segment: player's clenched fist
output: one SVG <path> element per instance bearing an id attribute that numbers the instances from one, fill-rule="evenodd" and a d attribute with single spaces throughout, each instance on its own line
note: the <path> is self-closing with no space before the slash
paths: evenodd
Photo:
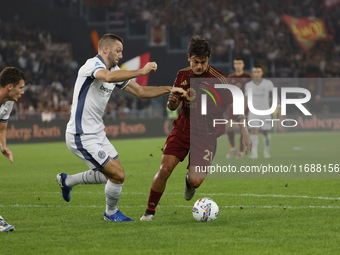
<path id="1" fill-rule="evenodd" d="M 178 94 L 171 93 L 168 100 L 170 102 L 176 102 L 180 99 L 180 95 Z"/>
<path id="2" fill-rule="evenodd" d="M 140 70 L 142 71 L 142 75 L 146 75 L 150 73 L 152 71 L 156 71 L 157 69 L 157 63 L 155 62 L 149 62 Z"/>
<path id="3" fill-rule="evenodd" d="M 183 97 L 186 96 L 187 92 L 181 88 L 177 87 L 172 87 L 170 91 L 172 93 L 169 98 L 169 101 L 171 96 L 177 96 L 175 95 Z"/>

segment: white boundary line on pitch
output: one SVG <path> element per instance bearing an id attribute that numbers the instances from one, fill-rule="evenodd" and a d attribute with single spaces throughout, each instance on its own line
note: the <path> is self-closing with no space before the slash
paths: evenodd
<path id="1" fill-rule="evenodd" d="M 245 197 L 259 197 L 290 198 L 299 198 L 310 199 L 331 200 L 340 200 L 340 197 L 325 197 L 319 196 L 293 195 L 289 195 L 267 194 L 253 194 L 251 193 L 241 194 L 219 193 L 196 193 L 197 195 L 204 196 L 224 196 Z M 32 191 L 34 192 L 0 192 L 0 194 L 38 194 L 42 195 L 47 194 L 58 194 L 62 193 L 60 191 L 52 192 L 36 192 Z M 122 195 L 149 195 L 149 193 L 141 192 L 122 192 Z M 104 190 L 103 192 L 79 192 L 75 191 L 72 193 L 79 194 L 104 194 Z M 183 195 L 183 193 L 166 193 L 166 192 L 162 195 Z"/>
<path id="2" fill-rule="evenodd" d="M 340 209 L 340 206 L 249 206 L 237 205 L 233 205 L 231 206 L 218 206 L 221 208 L 240 208 L 245 209 L 243 208 L 274 209 L 278 208 L 287 209 Z M 100 206 L 96 205 L 39 205 L 35 204 L 23 205 L 16 204 L 12 205 L 1 205 L 0 203 L 0 208 L 12 207 L 21 208 L 102 208 L 106 209 L 104 205 Z M 167 208 L 167 207 L 176 208 L 192 208 L 192 206 L 176 205 L 178 206 L 163 206 L 159 205 L 158 207 L 162 207 Z M 141 208 L 145 208 L 145 205 L 133 206 L 125 205 L 120 205 L 119 208 L 135 208 L 137 207 Z"/>

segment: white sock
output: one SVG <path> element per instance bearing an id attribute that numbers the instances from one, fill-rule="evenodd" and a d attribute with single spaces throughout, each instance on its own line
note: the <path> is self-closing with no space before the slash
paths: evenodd
<path id="1" fill-rule="evenodd" d="M 271 135 L 270 132 L 267 136 L 263 135 L 263 139 L 264 149 L 265 152 L 269 152 L 271 139 Z"/>
<path id="2" fill-rule="evenodd" d="M 258 136 L 258 134 L 251 134 L 250 137 L 252 141 L 253 145 L 252 146 L 252 154 L 256 154 L 257 156 L 257 150 L 259 141 Z"/>
<path id="3" fill-rule="evenodd" d="M 110 216 L 116 213 L 118 209 L 117 210 L 117 206 L 121 193 L 123 184 L 117 184 L 113 183 L 109 180 L 107 180 L 107 182 L 105 186 L 106 204 L 106 214 Z"/>
<path id="4" fill-rule="evenodd" d="M 84 172 L 73 175 L 68 175 L 65 182 L 67 186 L 72 187 L 79 184 L 102 184 L 107 182 L 107 180 L 105 176 L 99 171 L 98 171 L 89 170 Z"/>

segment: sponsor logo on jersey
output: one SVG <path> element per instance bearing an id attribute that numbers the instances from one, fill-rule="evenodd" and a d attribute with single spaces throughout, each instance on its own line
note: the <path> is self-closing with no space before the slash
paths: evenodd
<path id="1" fill-rule="evenodd" d="M 106 157 L 106 153 L 102 150 L 101 149 L 98 153 L 98 157 L 102 159 L 104 159 Z"/>
<path id="2" fill-rule="evenodd" d="M 101 84 L 100 90 L 102 90 L 103 91 L 111 94 L 113 90 L 114 89 L 109 89 L 105 87 L 102 85 Z"/>
<path id="3" fill-rule="evenodd" d="M 197 94 L 195 90 L 196 89 L 190 88 L 189 88 L 188 87 L 186 96 L 187 100 L 192 101 L 196 99 L 197 95 Z"/>
<path id="4" fill-rule="evenodd" d="M 179 85 L 183 86 L 187 85 L 187 81 L 186 80 Z"/>
<path id="5" fill-rule="evenodd" d="M 99 66 L 100 64 L 101 63 L 97 62 L 96 61 L 95 66 Z"/>

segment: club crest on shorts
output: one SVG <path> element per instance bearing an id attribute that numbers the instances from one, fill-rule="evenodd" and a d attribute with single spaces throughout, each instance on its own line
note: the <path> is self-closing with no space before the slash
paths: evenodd
<path id="1" fill-rule="evenodd" d="M 104 159 L 106 157 L 106 153 L 102 150 L 101 149 L 98 153 L 99 158 Z"/>

